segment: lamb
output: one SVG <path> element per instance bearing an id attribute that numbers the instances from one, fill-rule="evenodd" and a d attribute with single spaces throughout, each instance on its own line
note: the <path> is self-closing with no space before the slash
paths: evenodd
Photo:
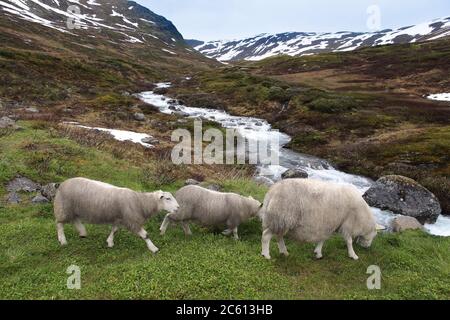
<path id="1" fill-rule="evenodd" d="M 136 234 L 145 241 L 149 250 L 156 254 L 159 250 L 148 237 L 146 230 L 143 227 L 146 221 L 154 215 L 163 210 L 174 212 L 180 207 L 175 199 L 170 193 L 159 191 L 152 193 L 140 193 L 124 188 L 120 188 L 104 183 L 83 178 L 73 178 L 62 183 L 58 189 L 54 202 L 54 215 L 56 220 L 58 239 L 62 246 L 67 244 L 64 232 L 64 223 L 73 223 L 81 238 L 87 236 L 86 230 L 82 222 L 94 224 L 108 224 L 112 225 L 112 230 L 107 240 L 108 247 L 112 248 L 114 245 L 114 236 L 119 227 L 123 227 Z"/>
<path id="2" fill-rule="evenodd" d="M 180 209 L 175 213 L 169 213 L 165 218 L 160 229 L 162 235 L 164 235 L 168 227 L 171 222 L 181 222 L 182 227 L 186 235 L 193 235 L 189 227 L 188 221 L 195 221 L 205 226 L 212 226 L 225 225 L 229 228 L 223 232 L 226 235 L 233 233 L 235 239 L 239 240 L 238 231 L 239 225 L 252 217 L 256 216 L 262 204 L 251 197 L 247 198 L 233 193 L 222 193 L 206 189 L 199 186 L 191 185 L 182 188 L 174 195 L 180 205 Z"/>
<path id="3" fill-rule="evenodd" d="M 262 254 L 265 258 L 270 259 L 269 247 L 272 236 L 276 235 L 280 253 L 287 256 L 288 252 L 284 240 L 284 235 L 289 235 L 298 241 L 317 243 L 314 253 L 317 259 L 321 259 L 324 242 L 336 232 L 340 233 L 346 241 L 349 257 L 355 260 L 359 259 L 353 248 L 353 239 L 356 238 L 358 243 L 366 248 L 370 247 L 377 233 L 376 229 L 377 225 L 370 209 L 356 188 L 351 186 L 306 179 L 290 179 L 279 182 L 271 187 L 265 198 L 263 206 L 260 213 L 263 223 L 262 248 Z"/>

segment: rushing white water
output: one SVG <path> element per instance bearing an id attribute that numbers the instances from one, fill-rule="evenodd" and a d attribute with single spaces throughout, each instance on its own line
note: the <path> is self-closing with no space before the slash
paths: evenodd
<path id="1" fill-rule="evenodd" d="M 273 138 L 277 138 L 280 146 L 279 155 L 280 161 L 279 165 L 263 166 L 259 165 L 259 171 L 264 172 L 264 176 L 274 181 L 280 180 L 283 173 L 289 169 L 298 168 L 307 172 L 310 178 L 337 183 L 354 185 L 363 195 L 374 183 L 371 179 L 364 177 L 345 173 L 334 168 L 325 160 L 309 155 L 298 153 L 284 147 L 289 143 L 291 139 L 288 135 L 272 129 L 271 125 L 266 121 L 261 119 L 250 117 L 233 116 L 221 110 L 202 108 L 193 108 L 180 104 L 175 100 L 159 94 L 150 91 L 139 94 L 139 98 L 145 102 L 155 106 L 163 113 L 170 114 L 177 113 L 186 117 L 206 119 L 216 122 L 227 128 L 234 128 L 244 137 L 249 140 L 257 139 L 262 140 L 273 141 Z M 425 228 L 430 234 L 442 236 L 450 236 L 450 218 L 440 216 L 437 223 L 433 225 L 426 225 Z M 388 228 L 396 215 L 388 211 L 383 211 L 377 208 L 371 208 L 379 224 Z M 166 88 L 170 86 L 170 83 L 158 83 L 157 88 Z"/>

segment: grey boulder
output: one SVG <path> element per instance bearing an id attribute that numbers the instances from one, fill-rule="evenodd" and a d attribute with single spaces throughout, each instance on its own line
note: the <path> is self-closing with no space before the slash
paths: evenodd
<path id="1" fill-rule="evenodd" d="M 32 203 L 34 204 L 38 204 L 49 203 L 49 200 L 45 197 L 42 195 L 40 194 L 36 196 L 32 199 Z"/>
<path id="2" fill-rule="evenodd" d="M 146 119 L 145 115 L 142 113 L 134 113 L 133 118 L 137 121 L 145 121 Z"/>
<path id="3" fill-rule="evenodd" d="M 435 223 L 442 210 L 439 202 L 435 195 L 415 181 L 409 178 L 396 175 L 381 177 L 363 196 L 366 202 L 371 206 L 379 208 L 383 210 L 388 210 L 398 214 L 416 218 L 421 224 L 430 223 Z"/>
<path id="4" fill-rule="evenodd" d="M 402 232 L 408 230 L 419 230 L 423 228 L 421 224 L 416 218 L 405 216 L 399 216 L 392 221 L 392 228 L 394 232 Z"/>
<path id="5" fill-rule="evenodd" d="M 11 181 L 7 184 L 7 191 L 12 192 L 17 192 L 21 191 L 28 192 L 35 192 L 41 189 L 40 185 L 25 177 L 19 176 L 16 177 L 16 178 Z"/>
<path id="6" fill-rule="evenodd" d="M 288 179 L 295 179 L 299 178 L 304 179 L 308 178 L 309 176 L 307 172 L 301 169 L 290 169 L 288 170 L 282 174 L 282 178 L 283 180 Z"/>

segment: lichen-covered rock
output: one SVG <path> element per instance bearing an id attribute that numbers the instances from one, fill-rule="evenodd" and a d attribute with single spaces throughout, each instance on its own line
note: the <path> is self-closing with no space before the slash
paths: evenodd
<path id="1" fill-rule="evenodd" d="M 40 185 L 25 177 L 19 176 L 16 177 L 16 178 L 11 181 L 7 184 L 7 191 L 12 192 L 17 192 L 21 191 L 28 192 L 35 192 L 41 189 Z"/>
<path id="2" fill-rule="evenodd" d="M 200 183 L 200 182 L 194 179 L 187 179 L 185 182 L 185 186 L 192 185 L 199 185 Z"/>
<path id="3" fill-rule="evenodd" d="M 11 192 L 8 196 L 7 198 L 7 202 L 11 204 L 19 204 L 21 200 L 19 195 L 15 192 Z"/>
<path id="4" fill-rule="evenodd" d="M 371 206 L 379 208 L 383 210 L 389 210 L 395 213 L 416 218 L 421 224 L 430 223 L 435 223 L 438 217 L 441 213 L 441 207 L 439 202 L 435 195 L 412 179 L 402 176 L 392 175 L 380 178 L 363 196 L 367 203 Z"/>
<path id="5" fill-rule="evenodd" d="M 133 116 L 136 121 L 145 121 L 146 119 L 145 115 L 142 113 L 134 113 L 134 115 Z"/>
<path id="6" fill-rule="evenodd" d="M 271 179 L 270 179 L 266 177 L 262 176 L 258 176 L 254 178 L 254 180 L 258 185 L 270 187 L 275 184 L 274 183 Z"/>
<path id="7" fill-rule="evenodd" d="M 47 198 L 40 194 L 36 196 L 32 199 L 32 203 L 35 204 L 40 204 L 47 203 L 50 201 Z"/>
<path id="8" fill-rule="evenodd" d="M 216 184 L 205 184 L 207 185 L 203 186 L 204 188 L 214 191 L 221 191 L 222 189 L 222 187 Z"/>
<path id="9" fill-rule="evenodd" d="M 308 173 L 306 171 L 299 169 L 290 169 L 288 170 L 282 174 L 282 178 L 283 180 L 288 179 L 302 178 L 305 179 L 309 177 Z"/>
<path id="10" fill-rule="evenodd" d="M 0 129 L 8 129 L 19 130 L 22 128 L 16 124 L 16 121 L 10 118 L 11 117 L 4 117 L 0 118 Z"/>
<path id="11" fill-rule="evenodd" d="M 141 142 L 146 144 L 155 145 L 160 143 L 160 141 L 159 140 L 155 138 L 150 136 L 151 137 L 148 137 L 141 139 Z"/>
<path id="12" fill-rule="evenodd" d="M 392 228 L 394 232 L 402 232 L 408 230 L 418 230 L 423 228 L 421 224 L 417 219 L 413 217 L 404 216 L 400 216 L 396 218 L 395 218 L 392 223 Z"/>

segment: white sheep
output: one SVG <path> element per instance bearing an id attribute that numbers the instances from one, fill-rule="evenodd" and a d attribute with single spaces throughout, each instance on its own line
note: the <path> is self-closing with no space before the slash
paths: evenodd
<path id="1" fill-rule="evenodd" d="M 214 226 L 225 225 L 229 228 L 223 233 L 229 235 L 233 233 L 235 240 L 239 239 L 238 232 L 239 225 L 252 217 L 256 216 L 262 204 L 251 197 L 245 197 L 232 193 L 222 193 L 210 190 L 195 185 L 191 185 L 182 188 L 174 195 L 180 206 L 179 210 L 175 213 L 168 213 L 160 227 L 161 235 L 164 235 L 168 227 L 171 222 L 181 222 L 182 227 L 186 235 L 192 234 L 188 224 L 189 221 L 194 221 L 204 226 Z"/>
<path id="2" fill-rule="evenodd" d="M 119 227 L 123 227 L 136 234 L 142 238 L 146 243 L 149 250 L 156 254 L 159 250 L 148 237 L 148 235 L 143 226 L 149 218 L 163 210 L 175 213 L 179 206 L 174 197 L 169 193 L 159 191 L 152 193 L 143 193 L 137 192 L 124 188 L 120 188 L 104 183 L 83 178 L 74 178 L 68 180 L 61 184 L 55 197 L 54 206 L 54 214 L 56 219 L 58 239 L 62 246 L 67 244 L 64 232 L 64 223 L 73 223 L 82 238 L 87 236 L 86 230 L 82 222 L 94 224 L 108 224 L 112 225 L 112 230 L 107 240 L 108 247 L 114 247 L 114 235 Z"/>
<path id="3" fill-rule="evenodd" d="M 376 222 L 370 209 L 356 188 L 351 186 L 313 180 L 299 179 L 289 179 L 277 183 L 269 191 L 266 196 L 260 213 L 263 223 L 262 248 L 262 254 L 265 258 L 270 259 L 270 240 L 274 234 L 277 238 L 280 253 L 287 256 L 288 252 L 284 242 L 284 236 L 289 235 L 298 241 L 318 243 L 314 251 L 317 259 L 322 259 L 322 249 L 324 242 L 336 232 L 340 233 L 347 243 L 348 253 L 351 258 L 357 260 L 358 258 L 353 249 L 353 241 L 355 237 L 362 246 L 368 248 L 377 234 L 376 229 Z"/>

